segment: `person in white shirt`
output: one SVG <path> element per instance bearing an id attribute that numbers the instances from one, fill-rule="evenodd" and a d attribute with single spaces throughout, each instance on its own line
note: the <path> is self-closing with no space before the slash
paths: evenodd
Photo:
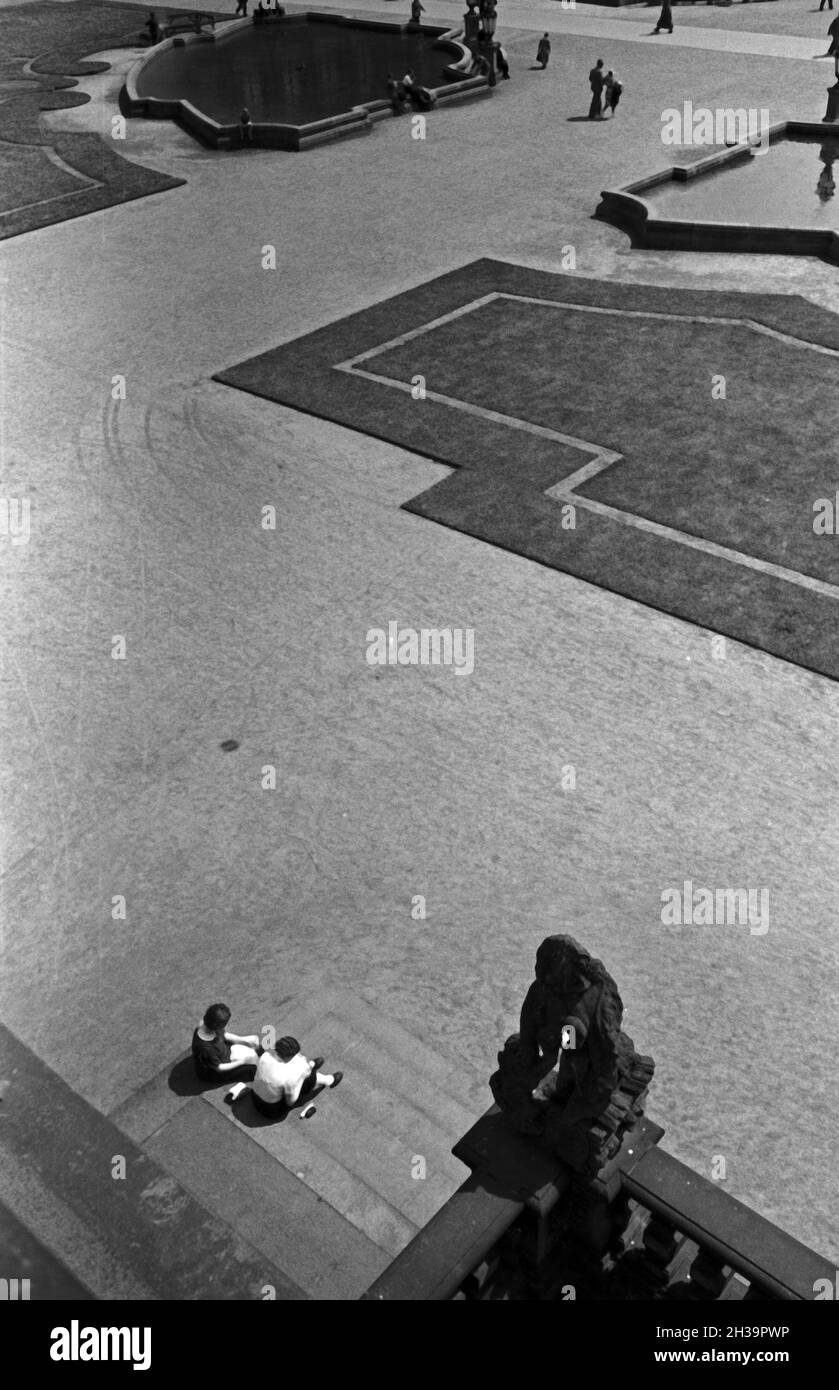
<path id="1" fill-rule="evenodd" d="M 289 1035 L 278 1040 L 274 1049 L 264 1051 L 258 1062 L 252 1089 L 254 1104 L 261 1113 L 274 1117 L 284 1114 L 308 1096 L 318 1087 L 336 1088 L 344 1074 L 338 1071 L 333 1074 L 320 1073 L 319 1067 L 323 1065 L 323 1057 L 310 1061 L 302 1054 L 298 1040 Z M 308 1102 L 301 1112 L 301 1118 L 308 1118 L 314 1111 L 314 1106 Z"/>

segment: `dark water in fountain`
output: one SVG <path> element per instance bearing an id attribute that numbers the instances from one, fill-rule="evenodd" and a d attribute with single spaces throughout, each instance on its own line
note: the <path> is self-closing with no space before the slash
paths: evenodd
<path id="1" fill-rule="evenodd" d="M 418 33 L 403 34 L 319 23 L 272 24 L 269 20 L 214 43 L 192 43 L 163 52 L 145 67 L 137 84 L 139 95 L 188 99 L 201 111 L 223 124 L 236 123 L 243 107 L 248 108 L 254 121 L 300 124 L 347 112 L 352 106 L 384 97 L 388 72 L 400 79 L 410 67 L 421 86 L 438 87 L 444 84 L 443 67 L 457 58 L 451 49 L 434 48 L 432 37 Z"/>
<path id="2" fill-rule="evenodd" d="M 823 140 L 787 139 L 772 145 L 767 152 L 736 163 L 720 171 L 683 183 L 671 182 L 641 194 L 656 216 L 699 221 L 772 226 L 802 226 L 839 231 L 839 195 L 834 182 L 839 178 L 839 140 L 838 136 Z"/>

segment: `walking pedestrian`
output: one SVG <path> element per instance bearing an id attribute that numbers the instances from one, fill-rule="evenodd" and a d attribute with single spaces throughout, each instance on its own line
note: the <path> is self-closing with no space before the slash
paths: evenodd
<path id="1" fill-rule="evenodd" d="M 823 11 L 825 4 L 825 0 L 821 0 L 819 7 L 819 12 Z M 833 0 L 827 0 L 828 7 L 832 12 L 833 8 Z"/>
<path id="2" fill-rule="evenodd" d="M 248 108 L 243 108 L 239 118 L 240 128 L 240 141 L 242 145 L 252 145 L 252 119 Z"/>
<path id="3" fill-rule="evenodd" d="M 589 119 L 601 118 L 602 112 L 602 92 L 604 80 L 604 60 L 600 57 L 589 74 L 589 79 L 592 96 L 588 115 Z"/>
<path id="4" fill-rule="evenodd" d="M 411 0 L 411 22 L 415 24 L 420 24 L 421 20 L 420 18 L 421 14 L 425 12 L 424 6 L 421 4 L 421 0 Z"/>
<path id="5" fill-rule="evenodd" d="M 549 61 L 551 50 L 551 45 L 548 33 L 546 31 L 540 40 L 538 45 L 536 62 L 541 69 L 545 70 Z"/>
<path id="6" fill-rule="evenodd" d="M 241 14 L 242 16 L 247 17 L 248 0 L 237 0 L 235 15 L 237 16 Z"/>
<path id="7" fill-rule="evenodd" d="M 662 0 L 662 7 L 657 24 L 653 32 L 658 35 L 665 28 L 669 34 L 673 34 L 673 24 L 671 4 L 670 0 Z M 832 0 L 830 2 L 832 8 Z"/>
<path id="8" fill-rule="evenodd" d="M 830 40 L 830 46 L 825 56 L 835 56 L 839 50 L 839 15 L 828 27 L 827 33 Z"/>

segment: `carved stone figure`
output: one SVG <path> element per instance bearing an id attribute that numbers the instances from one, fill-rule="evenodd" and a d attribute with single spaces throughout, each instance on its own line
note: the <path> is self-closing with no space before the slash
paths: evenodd
<path id="1" fill-rule="evenodd" d="M 631 1039 L 621 1030 L 623 1008 L 616 984 L 603 965 L 567 934 L 545 938 L 536 955 L 536 977 L 528 992 L 521 1012 L 520 1033 L 509 1038 L 498 1056 L 499 1068 L 489 1082 L 497 1104 L 517 1130 L 540 1137 L 550 1149 L 577 1171 L 592 1177 L 620 1147 L 622 1134 L 641 1118 L 643 1098 L 654 1071 L 654 1059 L 637 1055 Z"/>

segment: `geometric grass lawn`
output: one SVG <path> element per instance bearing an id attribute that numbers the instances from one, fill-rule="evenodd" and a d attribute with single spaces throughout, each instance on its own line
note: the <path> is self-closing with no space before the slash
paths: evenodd
<path id="1" fill-rule="evenodd" d="M 39 113 L 88 103 L 88 95 L 76 89 L 76 78 L 108 70 L 108 64 L 84 59 L 84 54 L 123 46 L 137 47 L 148 8 L 103 0 L 79 0 L 66 4 L 38 2 L 30 5 L 0 9 L 0 239 L 178 186 L 185 181 L 138 165 L 120 157 L 118 140 L 104 139 L 93 131 L 59 131 L 45 128 Z M 161 22 L 166 11 L 157 10 Z"/>
<path id="2" fill-rule="evenodd" d="M 814 503 L 837 493 L 839 318 L 796 296 L 718 293 L 593 281 L 482 260 L 218 374 L 222 382 L 349 426 L 451 465 L 458 471 L 405 504 L 408 510 L 839 679 L 839 536 L 814 532 Z"/>

